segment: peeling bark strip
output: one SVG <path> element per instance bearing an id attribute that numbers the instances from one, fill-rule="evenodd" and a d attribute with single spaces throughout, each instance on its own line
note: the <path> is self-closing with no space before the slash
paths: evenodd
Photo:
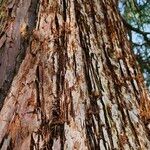
<path id="1" fill-rule="evenodd" d="M 36 25 L 38 6 L 39 0 L 32 0 L 24 1 L 24 2 L 16 0 L 17 1 L 13 0 L 9 2 L 2 1 L 4 2 L 1 4 L 1 8 L 3 8 L 3 10 L 1 10 L 1 13 L 4 14 L 1 19 L 0 26 L 3 26 L 3 28 L 0 28 L 0 80 L 0 110 L 1 108 L 4 100 L 10 87 L 12 81 L 15 75 L 16 75 L 20 65 L 25 56 L 26 50 L 29 45 L 31 37 L 32 30 L 34 29 Z"/>
<path id="2" fill-rule="evenodd" d="M 0 149 L 23 150 L 45 149 L 62 150 L 100 150 L 111 150 L 115 149 L 120 150 L 150 150 L 150 143 L 147 132 L 140 115 L 140 104 L 145 102 L 148 97 L 144 88 L 143 81 L 141 80 L 141 74 L 129 46 L 122 22 L 116 8 L 116 4 L 115 0 L 63 0 L 59 1 L 33 0 L 23 1 L 19 0 L 15 0 L 8 5 L 10 17 L 6 21 L 8 27 L 3 29 L 7 33 L 1 33 L 0 44 L 1 50 L 0 83 L 1 91 L 6 91 L 6 93 L 0 92 L 0 98 L 1 102 L 5 98 L 3 106 L 0 112 Z M 13 78 L 16 65 L 19 69 L 14 78 Z M 8 93 L 8 85 L 13 81 Z M 10 80 L 6 85 L 5 82 L 8 78 Z M 9 77 L 6 76 L 6 72 Z"/>

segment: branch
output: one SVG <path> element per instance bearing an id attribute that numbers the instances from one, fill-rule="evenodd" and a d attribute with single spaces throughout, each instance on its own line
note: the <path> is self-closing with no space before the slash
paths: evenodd
<path id="1" fill-rule="evenodd" d="M 138 28 L 136 28 L 131 25 L 122 17 L 122 20 L 125 26 L 129 29 L 138 33 L 142 35 L 144 39 L 147 43 L 149 46 L 150 44 L 150 40 L 147 36 L 149 33 L 150 35 L 150 32 L 146 32 L 142 31 Z"/>

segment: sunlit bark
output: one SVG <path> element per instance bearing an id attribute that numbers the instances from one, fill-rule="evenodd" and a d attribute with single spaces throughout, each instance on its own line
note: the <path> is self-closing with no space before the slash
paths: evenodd
<path id="1" fill-rule="evenodd" d="M 123 149 L 146 150 L 150 149 L 150 144 L 145 126 L 141 119 L 140 104 L 148 101 L 148 97 L 144 88 L 142 77 L 130 48 L 123 25 L 116 7 L 115 0 L 43 0 L 40 2 L 37 0 L 30 0 L 26 1 L 18 0 L 14 0 L 11 9 L 10 15 L 13 20 L 9 22 L 7 31 L 1 39 L 6 37 L 2 45 L 6 56 L 1 56 L 5 62 L 11 58 L 14 59 L 7 64 L 2 64 L 0 70 L 3 74 L 0 87 L 1 86 L 3 90 L 5 78 L 8 66 L 12 72 L 16 69 L 16 75 L 10 74 L 13 81 L 10 87 L 5 94 L 1 91 L 1 98 L 2 108 L 0 112 L 0 149 L 4 150 L 7 149 L 23 150 L 36 149 L 52 149 L 57 150 L 62 149 L 73 150 L 100 149 L 104 150 Z M 17 57 L 20 51 L 20 47 L 23 47 L 23 59 L 16 63 Z M 144 104 L 142 109 L 148 109 Z M 18 65 L 19 70 L 15 67 Z M 17 51 L 15 55 L 13 51 Z M 11 83 L 11 80 L 7 85 Z"/>

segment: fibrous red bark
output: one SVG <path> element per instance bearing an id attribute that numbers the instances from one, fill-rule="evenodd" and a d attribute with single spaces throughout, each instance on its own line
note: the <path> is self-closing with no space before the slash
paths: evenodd
<path id="1" fill-rule="evenodd" d="M 79 150 L 94 149 L 138 149 L 145 150 L 150 148 L 150 143 L 148 139 L 148 135 L 140 113 L 140 103 L 147 101 L 148 97 L 143 84 L 142 77 L 133 55 L 126 37 L 123 24 L 118 13 L 116 6 L 116 2 L 112 0 L 63 0 L 49 1 L 43 0 L 39 2 L 30 0 L 23 2 L 19 0 L 17 10 L 14 14 L 15 19 L 9 26 L 10 34 L 15 36 L 16 40 L 12 53 L 15 49 L 19 50 L 19 46 L 26 44 L 24 48 L 26 54 L 6 96 L 0 113 L 0 149 L 51 149 L 57 150 L 62 149 L 75 149 Z M 16 27 L 17 21 L 18 17 L 20 18 L 19 25 Z M 19 43 L 20 39 L 24 39 L 23 43 Z M 14 55 L 12 62 L 16 59 L 16 55 Z M 36 8 L 35 3 L 37 6 L 37 13 L 35 12 Z M 32 3 L 34 7 L 30 10 Z M 12 31 L 12 27 L 17 29 Z M 13 8 L 17 5 L 14 3 Z"/>

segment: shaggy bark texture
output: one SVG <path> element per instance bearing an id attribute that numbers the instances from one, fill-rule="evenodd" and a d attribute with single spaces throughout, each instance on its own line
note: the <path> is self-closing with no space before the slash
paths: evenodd
<path id="1" fill-rule="evenodd" d="M 150 143 L 144 123 L 142 121 L 142 114 L 148 110 L 146 103 L 148 97 L 143 84 L 143 80 L 127 39 L 123 24 L 118 13 L 115 0 L 28 0 L 24 1 L 20 0 L 11 0 L 3 9 L 7 17 L 2 17 L 4 26 L 1 30 L 0 47 L 0 60 L 1 64 L 0 69 L 0 101 L 1 105 L 0 118 L 0 149 L 23 150 L 44 150 L 48 149 L 59 150 L 87 150 L 115 150 L 146 150 L 150 149 Z"/>

